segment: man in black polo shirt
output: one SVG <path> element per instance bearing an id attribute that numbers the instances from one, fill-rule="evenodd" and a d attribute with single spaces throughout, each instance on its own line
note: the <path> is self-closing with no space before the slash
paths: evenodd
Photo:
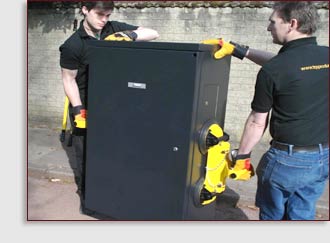
<path id="1" fill-rule="evenodd" d="M 261 138 L 267 126 L 268 114 L 271 110 L 270 131 L 272 138 L 271 147 L 263 156 L 257 168 L 258 184 L 256 199 L 256 204 L 260 209 L 260 220 L 314 220 L 316 203 L 323 192 L 329 173 L 328 120 L 329 48 L 317 45 L 316 38 L 311 36 L 316 30 L 318 16 L 316 8 L 309 2 L 279 2 L 274 5 L 272 14 L 269 19 L 270 23 L 267 29 L 271 34 L 275 44 L 283 45 L 278 54 L 263 66 L 259 72 L 257 78 L 254 98 L 251 105 L 252 111 L 247 120 L 238 151 L 238 156 L 249 159 L 251 151 Z"/>
<path id="2" fill-rule="evenodd" d="M 77 169 L 76 173 L 77 179 L 78 189 L 81 199 L 81 209 L 84 210 L 83 206 L 84 198 L 84 187 L 85 139 L 86 127 L 87 105 L 88 66 L 88 49 L 86 41 L 91 39 L 98 40 L 105 40 L 120 41 L 124 40 L 129 41 L 149 41 L 158 38 L 158 33 L 154 30 L 147 28 L 140 27 L 116 21 L 108 21 L 109 17 L 114 9 L 114 3 L 111 1 L 96 1 L 94 2 L 82 2 L 81 12 L 84 16 L 84 20 L 81 21 L 79 29 L 66 40 L 60 48 L 61 55 L 60 58 L 60 64 L 62 72 L 62 76 L 65 92 L 70 102 L 70 119 L 73 126 L 73 145 L 75 150 L 77 165 Z"/>

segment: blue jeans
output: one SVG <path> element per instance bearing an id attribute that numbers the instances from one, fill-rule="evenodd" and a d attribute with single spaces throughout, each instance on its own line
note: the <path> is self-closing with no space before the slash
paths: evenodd
<path id="1" fill-rule="evenodd" d="M 316 203 L 324 191 L 325 185 L 329 176 L 329 148 L 325 149 L 320 147 L 319 151 L 313 152 L 292 152 L 292 147 L 286 151 L 270 148 L 262 157 L 256 171 L 258 178 L 258 186 L 256 196 L 256 206 L 260 207 L 260 212 L 259 216 L 260 220 L 314 220 L 316 208 Z"/>

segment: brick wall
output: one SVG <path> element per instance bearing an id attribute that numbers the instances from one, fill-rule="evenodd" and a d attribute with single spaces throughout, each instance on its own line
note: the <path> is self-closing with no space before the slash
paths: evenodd
<path id="1" fill-rule="evenodd" d="M 111 19 L 156 29 L 161 37 L 156 41 L 167 42 L 188 42 L 197 43 L 205 39 L 216 37 L 221 37 L 241 43 L 247 44 L 252 48 L 260 49 L 277 52 L 281 46 L 273 45 L 270 35 L 266 30 L 269 16 L 272 11 L 267 5 L 255 6 L 241 4 L 222 5 L 211 7 L 201 4 L 200 6 L 178 5 L 173 4 L 165 7 L 158 5 L 145 6 L 127 5 L 121 4 L 110 17 Z M 30 126 L 43 126 L 60 129 L 64 102 L 64 95 L 59 64 L 59 46 L 72 34 L 73 22 L 74 18 L 81 19 L 77 9 L 73 8 L 63 9 L 28 9 L 28 120 Z M 233 57 L 231 69 L 226 117 L 225 129 L 231 136 L 232 140 L 237 141 L 241 135 L 245 121 L 250 111 L 250 104 L 253 96 L 255 80 L 259 67 L 248 60 L 241 61 Z M 318 11 L 321 17 L 321 23 L 320 28 L 316 34 L 319 43 L 323 45 L 329 45 L 329 8 L 320 7 Z M 269 140 L 268 132 L 264 137 L 265 141 Z"/>

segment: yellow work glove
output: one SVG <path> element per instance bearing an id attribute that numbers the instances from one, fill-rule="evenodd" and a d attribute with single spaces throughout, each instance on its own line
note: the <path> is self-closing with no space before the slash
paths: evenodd
<path id="1" fill-rule="evenodd" d="M 135 32 L 131 31 L 125 31 L 121 32 L 117 32 L 106 37 L 104 40 L 109 41 L 135 41 L 137 37 L 137 34 Z"/>
<path id="2" fill-rule="evenodd" d="M 74 124 L 76 128 L 85 129 L 86 127 L 87 110 L 83 108 L 83 106 L 79 105 L 81 106 L 77 106 L 73 107 L 74 119 Z"/>
<path id="3" fill-rule="evenodd" d="M 231 168 L 229 172 L 229 177 L 235 180 L 249 180 L 253 175 L 254 177 L 254 169 L 250 161 L 251 159 L 251 154 L 244 154 L 238 155 L 238 150 L 236 149 L 232 151 L 231 152 Z"/>
<path id="4" fill-rule="evenodd" d="M 215 45 L 219 45 L 219 50 L 215 52 L 214 57 L 216 59 L 220 59 L 226 56 L 231 55 L 238 58 L 242 60 L 245 57 L 247 52 L 249 48 L 248 46 L 240 45 L 236 43 L 232 42 L 227 42 L 223 39 L 221 38 L 217 38 L 219 39 L 211 39 L 205 40 L 201 43 L 206 44 Z"/>

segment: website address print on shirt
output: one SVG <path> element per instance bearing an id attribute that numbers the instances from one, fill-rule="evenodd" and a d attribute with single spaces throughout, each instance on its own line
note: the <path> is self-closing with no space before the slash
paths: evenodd
<path id="1" fill-rule="evenodd" d="M 328 68 L 329 68 L 329 64 L 325 64 L 321 65 L 316 65 L 301 67 L 301 71 L 317 70 Z"/>

